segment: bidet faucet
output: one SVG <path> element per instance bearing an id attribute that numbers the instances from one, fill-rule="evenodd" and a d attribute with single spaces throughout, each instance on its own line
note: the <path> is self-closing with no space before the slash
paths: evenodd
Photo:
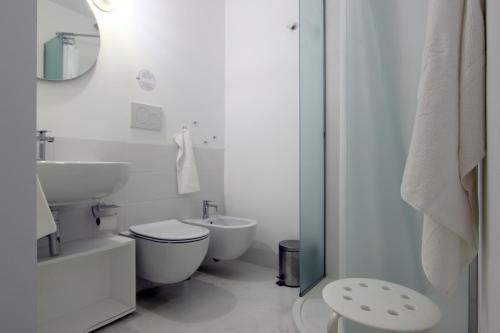
<path id="1" fill-rule="evenodd" d="M 218 206 L 211 203 L 213 202 L 209 200 L 203 200 L 203 211 L 202 218 L 204 219 L 208 219 L 209 217 L 209 209 L 210 207 L 215 208 L 216 211 L 218 211 Z"/>
<path id="2" fill-rule="evenodd" d="M 37 156 L 37 160 L 42 161 L 46 160 L 46 144 L 47 142 L 51 143 L 55 141 L 55 138 L 51 136 L 47 136 L 47 133 L 51 132 L 50 131 L 46 130 L 38 130 L 37 133 L 36 140 L 38 145 Z"/>

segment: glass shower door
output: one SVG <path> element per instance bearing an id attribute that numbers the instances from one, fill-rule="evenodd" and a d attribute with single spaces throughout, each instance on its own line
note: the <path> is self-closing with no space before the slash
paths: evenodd
<path id="1" fill-rule="evenodd" d="M 346 118 L 347 148 L 346 165 L 345 249 L 346 277 L 363 277 L 387 280 L 413 288 L 432 298 L 442 308 L 443 320 L 433 333 L 467 333 L 468 302 L 467 279 L 466 273 L 457 292 L 452 298 L 439 295 L 428 283 L 421 267 L 420 250 L 422 222 L 420 216 L 400 198 L 400 187 L 410 141 L 416 108 L 421 56 L 424 44 L 427 9 L 427 1 L 374 0 L 348 0 L 347 21 L 347 95 Z M 374 333 L 378 331 L 348 322 L 347 333 Z"/>
<path id="2" fill-rule="evenodd" d="M 324 111 L 325 107 L 324 90 L 324 0 L 300 0 L 300 7 L 300 290 L 302 296 L 324 277 L 325 271 L 325 229 L 324 198 L 325 194 L 324 157 Z"/>

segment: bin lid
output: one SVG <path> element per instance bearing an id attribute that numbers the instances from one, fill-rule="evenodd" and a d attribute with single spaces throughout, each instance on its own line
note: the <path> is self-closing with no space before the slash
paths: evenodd
<path id="1" fill-rule="evenodd" d="M 300 248 L 300 244 L 299 240 L 284 240 L 279 243 L 279 249 L 287 252 L 299 252 Z"/>

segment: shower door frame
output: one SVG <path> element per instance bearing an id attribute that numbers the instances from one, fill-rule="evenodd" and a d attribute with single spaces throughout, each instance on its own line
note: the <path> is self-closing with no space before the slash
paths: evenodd
<path id="1" fill-rule="evenodd" d="M 326 235 L 326 218 L 327 214 L 326 209 L 326 179 L 327 175 L 326 170 L 326 99 L 327 88 L 326 75 L 326 0 L 321 0 L 322 10 L 321 30 L 322 36 L 321 44 L 322 50 L 322 70 L 323 74 L 322 79 L 322 127 L 317 129 L 322 135 L 322 162 L 322 187 L 320 191 L 322 191 L 322 241 L 322 263 L 321 272 L 314 282 L 312 282 L 304 289 L 301 281 L 299 296 L 303 297 L 325 278 L 326 274 L 326 262 L 327 258 L 326 245 L 327 236 Z M 302 198 L 304 194 L 302 190 L 305 182 L 301 174 L 300 196 L 301 207 L 300 212 L 301 233 L 300 240 L 301 247 L 300 256 L 301 256 L 300 263 L 302 269 L 305 253 L 302 239 L 302 235 L 306 218 L 303 214 L 303 206 L 304 202 Z M 301 35 L 300 40 L 304 37 L 303 33 L 305 29 L 303 22 L 302 11 L 299 13 L 301 24 L 299 25 Z M 304 139 L 301 126 L 301 147 Z M 303 106 L 301 102 L 300 117 L 302 118 Z M 303 55 L 301 46 L 299 46 L 301 55 L 301 60 Z M 301 89 L 301 100 L 302 102 L 302 87 Z M 309 0 L 298 0 L 301 2 Z M 300 83 L 302 84 L 302 74 Z M 300 276 L 302 281 L 303 274 Z M 301 173 L 303 170 L 301 164 Z M 300 66 L 302 67 L 302 61 Z M 302 164 L 302 156 L 301 161 Z"/>

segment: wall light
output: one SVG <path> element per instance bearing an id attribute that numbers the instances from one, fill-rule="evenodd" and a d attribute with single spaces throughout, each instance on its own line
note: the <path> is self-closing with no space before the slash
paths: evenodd
<path id="1" fill-rule="evenodd" d="M 109 12 L 113 10 L 113 0 L 93 0 L 94 5 L 101 10 L 107 12 Z"/>

